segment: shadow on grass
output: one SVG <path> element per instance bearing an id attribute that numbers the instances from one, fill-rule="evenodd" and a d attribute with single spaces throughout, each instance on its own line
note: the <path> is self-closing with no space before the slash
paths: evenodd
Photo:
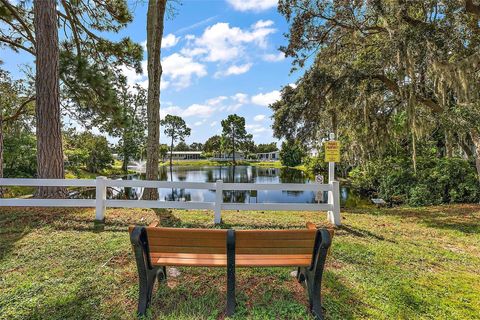
<path id="1" fill-rule="evenodd" d="M 347 285 L 343 279 L 327 269 L 323 277 L 323 289 L 322 293 L 323 299 L 323 306 L 325 309 L 325 315 L 326 319 L 352 319 L 365 318 L 366 314 L 365 310 L 365 306 L 360 297 Z"/>
<path id="2" fill-rule="evenodd" d="M 148 224 L 148 219 L 140 218 L 138 214 L 126 214 L 121 212 L 117 214 L 115 210 L 111 210 L 107 211 L 107 221 L 103 229 L 98 228 L 95 224 L 94 215 L 94 210 L 87 208 L 44 208 L 22 207 L 0 207 L 0 261 L 12 250 L 15 243 L 33 231 L 44 228 L 48 228 L 58 231 L 102 232 L 126 232 L 129 225 L 136 224 Z M 137 213 L 142 211 L 131 211 Z"/>
<path id="3" fill-rule="evenodd" d="M 23 298 L 10 299 L 0 310 L 0 318 L 5 319 L 59 319 L 98 319 L 101 314 L 100 306 L 104 297 L 101 291 L 97 287 L 96 283 L 83 279 L 74 285 L 64 286 L 57 291 L 55 287 L 50 287 L 47 295 L 43 290 L 44 284 L 38 281 L 29 285 L 39 289 L 28 293 L 28 295 Z"/>
<path id="4" fill-rule="evenodd" d="M 390 215 L 394 215 L 414 220 L 414 221 L 425 225 L 428 227 L 461 232 L 467 234 L 476 234 L 480 233 L 480 207 L 475 204 L 458 204 L 460 205 L 448 206 L 450 205 L 419 208 L 406 208 L 390 209 L 385 211 L 385 214 Z"/>
<path id="5" fill-rule="evenodd" d="M 380 235 L 378 235 L 370 231 L 359 228 L 356 228 L 352 226 L 342 225 L 338 227 L 338 229 L 343 231 L 356 237 L 360 237 L 363 238 L 368 237 L 373 238 L 379 241 L 387 241 L 393 243 L 397 243 L 397 242 L 386 238 Z M 338 233 L 336 234 L 340 234 L 342 233 Z"/>
<path id="6" fill-rule="evenodd" d="M 166 227 L 179 227 L 183 226 L 183 224 L 181 220 L 172 213 L 172 210 L 166 209 L 153 209 L 159 221 L 159 226 Z"/>

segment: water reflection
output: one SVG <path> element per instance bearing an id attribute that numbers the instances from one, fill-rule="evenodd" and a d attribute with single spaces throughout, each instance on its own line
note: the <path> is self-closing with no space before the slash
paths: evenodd
<path id="1" fill-rule="evenodd" d="M 267 184 L 290 183 L 315 183 L 313 179 L 300 170 L 285 168 L 273 168 L 249 166 L 205 166 L 201 167 L 185 166 L 175 166 L 171 169 L 167 166 L 160 168 L 159 177 L 161 181 L 214 182 L 218 180 L 222 180 L 227 183 L 263 183 Z M 223 195 L 223 201 L 227 203 L 315 203 L 324 198 L 311 191 L 251 190 L 224 190 Z M 215 198 L 215 190 L 186 189 L 176 188 L 164 189 L 159 189 L 159 200 L 172 201 L 190 201 L 213 202 Z M 132 187 L 120 188 L 108 188 L 107 198 L 112 199 L 141 199 L 143 188 Z M 127 180 L 145 179 L 144 173 L 126 175 L 120 179 Z M 351 195 L 347 188 L 341 188 L 341 201 L 345 204 Z M 95 198 L 95 189 L 81 194 L 81 198 Z"/>

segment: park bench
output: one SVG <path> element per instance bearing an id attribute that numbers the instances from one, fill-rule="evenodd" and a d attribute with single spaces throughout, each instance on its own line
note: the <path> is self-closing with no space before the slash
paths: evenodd
<path id="1" fill-rule="evenodd" d="M 323 313 L 321 303 L 321 281 L 327 253 L 333 232 L 325 229 L 318 229 L 311 223 L 307 223 L 307 229 L 273 230 L 194 229 L 187 229 L 137 226 L 129 228 L 131 241 L 135 256 L 139 279 L 139 290 L 138 315 L 144 315 L 151 301 L 153 288 L 156 278 L 159 282 L 166 279 L 166 266 L 201 267 L 227 267 L 227 299 L 226 316 L 233 315 L 235 307 L 235 267 L 298 267 L 297 279 L 300 283 L 305 284 L 308 292 L 310 310 L 316 319 L 323 319 Z"/>

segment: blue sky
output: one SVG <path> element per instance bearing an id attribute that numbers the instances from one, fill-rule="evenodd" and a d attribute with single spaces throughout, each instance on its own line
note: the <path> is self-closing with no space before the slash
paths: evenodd
<path id="1" fill-rule="evenodd" d="M 182 116 L 193 131 L 187 142 L 204 142 L 208 137 L 221 132 L 220 121 L 232 113 L 236 113 L 246 118 L 247 131 L 253 134 L 256 143 L 268 143 L 276 140 L 272 135 L 270 118 L 272 114 L 267 105 L 277 99 L 282 86 L 295 82 L 299 74 L 290 74 L 290 59 L 285 59 L 278 49 L 279 45 L 285 45 L 287 41 L 282 34 L 288 30 L 288 26 L 283 16 L 278 13 L 276 0 L 183 0 L 180 5 L 176 5 L 176 15 L 166 19 L 163 42 L 162 59 L 163 69 L 161 99 L 161 115 L 173 114 Z M 146 39 L 146 5 L 136 4 L 132 9 L 134 16 L 134 21 L 113 38 L 129 36 L 138 43 L 144 43 Z M 3 51 L 4 68 L 18 76 L 22 64 L 31 63 L 32 58 L 26 54 L 19 54 Z M 132 70 L 124 69 L 130 83 L 140 83 L 146 86 L 146 74 L 138 75 Z M 146 61 L 144 61 L 144 72 L 146 73 Z M 165 141 L 162 133 L 161 142 Z"/>

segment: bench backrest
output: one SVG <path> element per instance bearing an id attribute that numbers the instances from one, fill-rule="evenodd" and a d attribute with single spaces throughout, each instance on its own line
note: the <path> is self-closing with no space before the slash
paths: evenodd
<path id="1" fill-rule="evenodd" d="M 148 248 L 148 254 L 151 264 L 156 265 L 161 264 L 165 265 L 204 266 L 227 266 L 227 229 L 196 229 L 149 227 L 143 228 Z M 234 248 L 237 266 L 307 266 L 311 264 L 315 246 L 318 230 L 310 225 L 307 229 L 273 230 L 234 230 Z M 134 231 L 132 226 L 129 231 Z"/>

